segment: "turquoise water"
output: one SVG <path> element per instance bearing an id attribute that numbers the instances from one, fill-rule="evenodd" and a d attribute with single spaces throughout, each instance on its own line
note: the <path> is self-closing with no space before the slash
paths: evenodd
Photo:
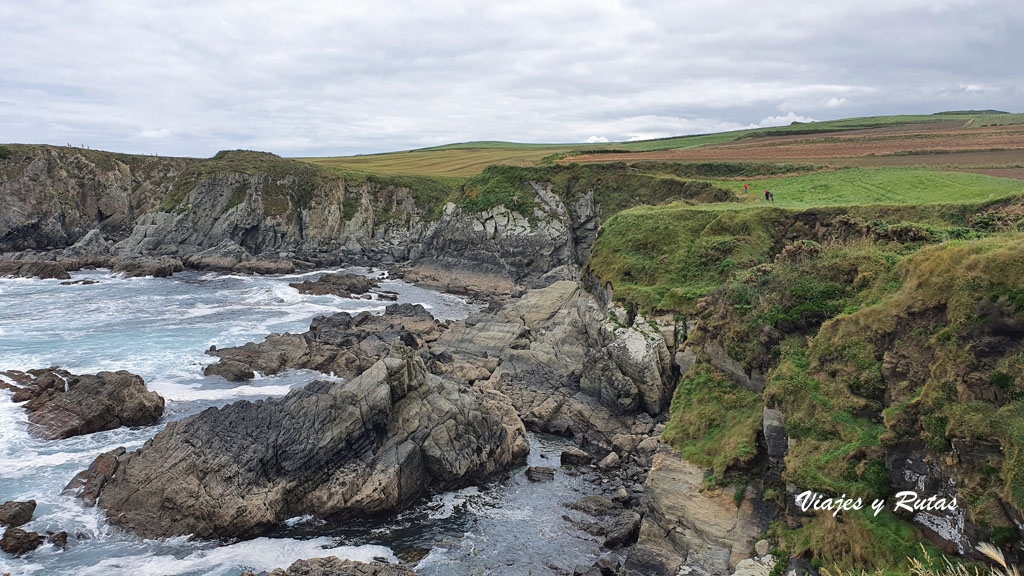
<path id="1" fill-rule="evenodd" d="M 228 544 L 173 539 L 144 541 L 107 524 L 101 513 L 59 493 L 69 480 L 101 453 L 121 445 L 134 450 L 155 434 L 166 422 L 236 400 L 278 396 L 326 375 L 298 370 L 237 385 L 201 374 L 204 366 L 215 359 L 203 353 L 212 345 L 223 348 L 261 340 L 270 332 L 304 332 L 314 316 L 340 311 L 381 313 L 388 302 L 301 295 L 287 283 L 316 277 L 319 273 L 259 277 L 186 272 L 168 279 L 116 277 L 102 270 L 73 273 L 73 279 L 97 280 L 97 284 L 63 286 L 57 280 L 0 279 L 0 370 L 38 368 L 58 365 L 74 373 L 124 369 L 138 374 L 167 400 L 163 421 L 158 426 L 110 431 L 58 441 L 43 441 L 28 436 L 24 409 L 10 401 L 9 392 L 0 392 L 0 501 L 35 499 L 39 503 L 29 531 L 65 530 L 72 536 L 65 552 L 48 544 L 21 560 L 0 553 L 0 573 L 11 572 L 12 576 L 44 574 L 163 574 L 234 576 L 245 570 L 263 571 L 285 566 L 297 559 L 332 555 L 366 561 L 377 557 L 393 561 L 413 550 L 431 550 L 417 568 L 422 575 L 475 573 L 546 574 L 593 561 L 600 551 L 593 539 L 568 527 L 560 504 L 590 490 L 581 480 L 561 473 L 554 483 L 531 484 L 517 470 L 500 482 L 436 496 L 395 517 L 337 526 L 316 518 L 297 518 L 270 537 Z M 463 299 L 410 285 L 399 280 L 383 279 L 381 288 L 399 293 L 399 302 L 421 303 L 439 319 L 464 318 L 472 308 Z M 553 465 L 566 440 L 532 437 L 531 464 Z M 379 275 L 364 268 L 350 271 Z"/>

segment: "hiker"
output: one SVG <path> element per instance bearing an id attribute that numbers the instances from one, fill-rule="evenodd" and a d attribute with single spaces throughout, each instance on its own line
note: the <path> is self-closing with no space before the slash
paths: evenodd
<path id="1" fill-rule="evenodd" d="M 765 189 L 764 193 L 764 197 L 766 201 L 769 201 L 769 197 L 770 193 L 768 189 Z"/>
<path id="2" fill-rule="evenodd" d="M 748 193 L 749 191 L 749 184 L 745 184 L 744 187 L 745 193 Z"/>
<path id="3" fill-rule="evenodd" d="M 769 192 L 769 201 L 773 203 L 774 201 L 774 194 L 773 192 Z"/>

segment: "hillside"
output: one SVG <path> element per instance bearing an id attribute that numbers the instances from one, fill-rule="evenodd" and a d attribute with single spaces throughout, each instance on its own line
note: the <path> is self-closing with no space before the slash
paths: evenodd
<path id="1" fill-rule="evenodd" d="M 205 265 L 229 252 L 245 258 L 282 259 L 297 267 L 360 263 L 395 267 L 411 281 L 523 306 L 532 292 L 561 280 L 579 281 L 598 309 L 573 308 L 591 330 L 628 351 L 640 345 L 657 358 L 658 376 L 678 383 L 662 437 L 689 462 L 707 471 L 701 491 L 754 495 L 775 512 L 766 536 L 783 552 L 813 564 L 900 571 L 924 550 L 964 555 L 979 541 L 991 541 L 1013 553 L 1024 524 L 1024 490 L 1020 458 L 1024 415 L 1024 115 L 985 111 L 855 119 L 639 142 L 577 145 L 540 145 L 480 142 L 369 156 L 291 159 L 250 151 L 226 151 L 208 159 L 156 158 L 50 146 L 0 145 L 0 249 L 61 261 L 64 251 L 96 228 L 120 254 L 181 259 L 185 266 Z M 874 498 L 921 487 L 926 492 L 958 497 L 963 514 L 807 516 L 793 509 L 794 489 Z M 603 398 L 646 378 L 628 371 L 607 381 L 565 380 Z M 782 444 L 767 428 L 782 429 Z"/>

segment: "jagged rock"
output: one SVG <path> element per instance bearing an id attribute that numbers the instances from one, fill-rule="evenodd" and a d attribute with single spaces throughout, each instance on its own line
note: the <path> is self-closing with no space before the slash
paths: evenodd
<path id="1" fill-rule="evenodd" d="M 99 230 L 93 229 L 71 246 L 63 250 L 58 259 L 67 268 L 80 269 L 90 267 L 104 267 L 108 265 L 112 250 L 112 244 L 107 241 Z"/>
<path id="2" fill-rule="evenodd" d="M 560 458 L 560 463 L 563 465 L 569 465 L 573 466 L 589 464 L 593 459 L 588 453 L 574 446 L 570 446 L 561 453 Z"/>
<path id="3" fill-rule="evenodd" d="M 87 469 L 77 474 L 65 488 L 64 492 L 78 496 L 86 506 L 90 507 L 94 506 L 105 483 L 109 480 L 120 465 L 120 460 L 126 453 L 126 448 L 120 447 L 107 452 L 103 453 L 94 460 Z"/>
<path id="4" fill-rule="evenodd" d="M 320 295 L 329 294 L 347 298 L 355 294 L 364 294 L 369 292 L 373 289 L 379 287 L 379 283 L 374 279 L 361 275 L 342 272 L 326 274 L 314 281 L 306 281 L 299 283 L 293 283 L 289 285 L 304 294 Z"/>
<path id="5" fill-rule="evenodd" d="M 30 433 L 41 438 L 51 440 L 108 430 L 124 426 L 145 426 L 155 424 L 163 413 L 164 399 L 154 392 L 147 390 L 141 377 L 126 371 L 100 372 L 95 375 L 75 375 L 57 368 L 25 371 L 9 371 L 2 374 L 14 381 L 14 386 L 0 380 L 0 387 L 14 390 L 14 402 L 26 402 L 24 408 L 28 412 Z"/>
<path id="6" fill-rule="evenodd" d="M 620 458 L 616 452 L 611 452 L 598 463 L 598 467 L 602 470 L 610 470 L 619 467 L 620 463 Z"/>
<path id="7" fill-rule="evenodd" d="M 27 501 L 8 501 L 0 506 L 0 526 L 17 527 L 25 524 L 30 521 L 37 505 L 35 500 Z"/>
<path id="8" fill-rule="evenodd" d="M 173 273 L 182 271 L 184 268 L 182 262 L 177 258 L 165 256 L 144 257 L 140 255 L 113 259 L 113 271 L 127 277 L 170 277 Z"/>
<path id="9" fill-rule="evenodd" d="M 739 561 L 732 576 L 769 576 L 773 570 L 776 560 L 773 556 L 765 556 L 757 560 L 749 558 Z"/>
<path id="10" fill-rule="evenodd" d="M 571 517 L 567 519 L 579 528 L 593 535 L 603 537 L 603 546 L 612 549 L 631 542 L 636 536 L 641 524 L 641 516 L 633 510 L 627 509 L 621 504 L 600 496 L 587 496 L 579 501 L 566 504 L 568 508 L 581 512 L 597 520 L 578 520 Z"/>
<path id="11" fill-rule="evenodd" d="M 636 546 L 632 549 L 626 563 L 626 568 L 640 573 L 667 576 L 676 574 L 683 565 L 695 567 L 712 576 L 728 576 L 742 559 L 747 558 L 754 544 L 767 528 L 772 517 L 772 510 L 763 502 L 756 486 L 748 486 L 739 507 L 735 503 L 734 488 L 706 488 L 704 481 L 709 472 L 685 461 L 676 452 L 663 452 L 655 455 L 644 489 L 648 504 Z"/>
<path id="12" fill-rule="evenodd" d="M 328 557 L 303 560 L 298 560 L 286 569 L 277 569 L 271 572 L 268 576 L 416 576 L 415 572 L 402 566 L 380 562 L 365 563 L 349 560 L 341 560 L 336 557 Z"/>
<path id="13" fill-rule="evenodd" d="M 398 338 L 408 345 L 418 349 L 438 338 L 439 331 L 436 321 L 422 305 L 394 304 L 387 307 L 383 315 L 362 312 L 354 316 L 346 312 L 317 317 L 311 322 L 310 330 L 302 334 L 272 334 L 259 344 L 251 343 L 238 347 L 211 349 L 206 353 L 221 358 L 218 363 L 209 365 L 203 370 L 206 375 L 219 375 L 231 381 L 239 381 L 252 378 L 255 372 L 265 375 L 275 374 L 288 369 L 309 369 L 344 377 L 354 377 L 387 354 L 393 339 Z"/>
<path id="14" fill-rule="evenodd" d="M 249 366 L 240 362 L 221 358 L 219 362 L 206 366 L 203 374 L 220 376 L 229 381 L 234 382 L 239 382 L 255 378 L 255 373 Z"/>
<path id="15" fill-rule="evenodd" d="M 54 544 L 58 548 L 62 549 L 66 549 L 68 541 L 69 536 L 66 531 L 61 531 L 56 533 L 50 534 L 46 537 L 47 542 Z"/>
<path id="16" fill-rule="evenodd" d="M 269 275 L 278 274 L 292 274 L 295 270 L 295 266 L 292 261 L 284 259 L 254 259 L 247 261 L 241 262 L 233 267 L 232 271 L 236 273 L 247 274 Z"/>
<path id="17" fill-rule="evenodd" d="M 391 353 L 354 379 L 342 382 L 315 382 L 284 397 L 254 402 L 242 401 L 169 424 L 140 450 L 120 457 L 105 453 L 90 470 L 79 475 L 67 488 L 91 499 L 90 487 L 98 490 L 97 504 L 105 510 L 110 521 L 152 538 L 190 533 L 199 538 L 228 538 L 256 536 L 288 518 L 307 514 L 360 516 L 397 510 L 428 491 L 453 489 L 487 479 L 519 462 L 529 450 L 523 426 L 506 398 L 492 391 L 474 391 L 428 373 L 422 360 L 409 348 L 395 342 Z M 107 475 L 105 468 L 114 463 L 114 473 Z M 108 480 L 98 483 L 96 475 L 104 474 Z"/>
<path id="18" fill-rule="evenodd" d="M 209 270 L 230 271 L 241 262 L 252 257 L 247 251 L 234 241 L 226 239 L 215 246 L 183 258 L 183 263 L 190 268 L 201 270 Z"/>
<path id="19" fill-rule="evenodd" d="M 47 279 L 59 279 L 63 280 L 70 279 L 70 275 L 62 265 L 56 262 L 43 260 L 0 260 L 0 277 L 4 276 Z"/>
<path id="20" fill-rule="evenodd" d="M 19 528 L 8 528 L 0 540 L 0 550 L 9 554 L 17 556 L 25 555 L 39 547 L 44 542 L 44 537 L 36 532 L 26 531 Z"/>
<path id="21" fill-rule="evenodd" d="M 525 474 L 528 479 L 532 482 L 541 482 L 552 481 L 554 478 L 555 472 L 553 468 L 542 466 L 531 466 L 526 469 Z"/>

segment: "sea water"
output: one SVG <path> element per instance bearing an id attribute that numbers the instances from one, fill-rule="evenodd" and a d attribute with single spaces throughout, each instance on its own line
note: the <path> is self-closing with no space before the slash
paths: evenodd
<path id="1" fill-rule="evenodd" d="M 299 294 L 289 283 L 318 277 L 322 272 L 272 276 L 249 276 L 186 272 L 167 278 L 122 278 L 102 270 L 73 273 L 73 280 L 93 280 L 95 284 L 62 285 L 58 280 L 0 279 L 0 371 L 58 366 L 78 374 L 124 369 L 142 375 L 148 387 L 167 399 L 164 416 L 157 426 L 119 429 L 52 442 L 29 437 L 25 411 L 0 390 L 0 501 L 36 499 L 38 506 L 32 521 L 22 528 L 35 531 L 67 531 L 70 536 L 66 551 L 49 544 L 18 560 L 0 552 L 0 574 L 164 574 L 235 576 L 246 570 L 268 571 L 302 558 L 333 556 L 364 561 L 415 559 L 420 574 L 544 574 L 571 571 L 576 563 L 591 563 L 599 553 L 597 541 L 565 523 L 561 504 L 591 491 L 580 479 L 561 472 L 553 483 L 528 483 L 520 469 L 488 485 L 434 496 L 400 514 L 340 525 L 312 517 L 292 519 L 267 537 L 227 544 L 183 539 L 143 540 L 108 524 L 99 509 L 82 507 L 77 499 L 60 494 L 67 482 L 99 454 L 120 446 L 135 450 L 170 421 L 237 400 L 276 397 L 328 375 L 307 371 L 291 371 L 238 384 L 203 375 L 203 367 L 217 359 L 204 353 L 210 346 L 227 347 L 261 340 L 270 332 L 304 332 L 314 316 L 344 311 L 380 313 L 392 302 Z M 420 288 L 366 268 L 348 271 L 382 277 L 381 288 L 398 293 L 398 303 L 420 303 L 440 320 L 463 319 L 473 307 L 459 297 Z M 563 439 L 531 436 L 531 463 L 556 466 Z"/>

